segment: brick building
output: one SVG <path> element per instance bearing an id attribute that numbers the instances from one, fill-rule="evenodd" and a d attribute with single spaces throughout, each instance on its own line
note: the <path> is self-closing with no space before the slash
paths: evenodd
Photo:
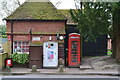
<path id="1" fill-rule="evenodd" d="M 11 49 L 10 53 L 29 53 L 29 46 L 34 45 L 43 45 L 44 42 L 50 41 L 54 42 L 58 42 L 59 46 L 58 50 L 59 58 L 64 58 L 64 39 L 61 40 L 60 41 L 59 37 L 63 37 L 64 38 L 65 32 L 65 28 L 66 20 L 64 16 L 60 13 L 59 12 L 54 6 L 51 2 L 39 2 L 39 0 L 36 0 L 36 2 L 28 0 L 22 5 L 18 8 L 17 8 L 15 12 L 14 12 L 4 20 L 6 20 L 7 29 L 7 33 L 9 41 L 10 44 L 11 42 Z"/>

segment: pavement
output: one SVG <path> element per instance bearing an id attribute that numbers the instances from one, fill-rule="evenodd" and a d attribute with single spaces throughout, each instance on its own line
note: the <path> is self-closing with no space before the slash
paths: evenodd
<path id="1" fill-rule="evenodd" d="M 37 72 L 31 72 L 32 70 L 28 68 L 20 67 L 22 68 L 11 68 L 11 70 L 7 72 L 8 71 L 1 71 L 0 73 L 4 75 L 17 75 L 32 74 L 44 74 L 48 75 L 46 74 L 51 75 L 103 75 L 116 76 L 120 76 L 119 69 L 119 64 L 115 62 L 116 61 L 109 56 L 101 56 L 99 57 L 86 57 L 82 59 L 81 64 L 79 68 L 72 68 L 64 67 L 64 72 L 60 72 L 59 69 L 60 68 L 54 69 L 43 69 L 45 68 L 41 69 L 37 69 Z"/>

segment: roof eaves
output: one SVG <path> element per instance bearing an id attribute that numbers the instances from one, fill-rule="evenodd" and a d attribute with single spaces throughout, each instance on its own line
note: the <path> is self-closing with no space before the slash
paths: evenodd
<path id="1" fill-rule="evenodd" d="M 13 21 L 66 21 L 68 19 L 47 19 L 49 20 L 43 19 L 9 19 L 6 18 L 2 20 Z"/>

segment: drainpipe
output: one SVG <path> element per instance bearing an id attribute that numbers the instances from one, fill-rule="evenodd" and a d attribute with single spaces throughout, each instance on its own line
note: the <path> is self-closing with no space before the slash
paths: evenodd
<path id="1" fill-rule="evenodd" d="M 11 19 L 11 54 L 13 54 L 13 21 Z"/>
<path id="2" fill-rule="evenodd" d="M 32 29 L 30 29 L 29 32 L 29 42 L 32 42 Z"/>

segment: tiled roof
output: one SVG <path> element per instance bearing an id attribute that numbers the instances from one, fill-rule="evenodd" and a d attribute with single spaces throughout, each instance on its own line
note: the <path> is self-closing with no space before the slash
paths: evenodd
<path id="1" fill-rule="evenodd" d="M 18 8 L 17 8 L 15 12 L 13 12 L 10 16 L 5 19 L 7 20 L 16 19 L 20 20 L 18 19 L 24 19 L 22 20 L 27 19 L 33 19 L 48 20 L 65 20 L 64 14 L 63 16 L 54 6 L 51 2 L 25 2 L 25 3 Z"/>

